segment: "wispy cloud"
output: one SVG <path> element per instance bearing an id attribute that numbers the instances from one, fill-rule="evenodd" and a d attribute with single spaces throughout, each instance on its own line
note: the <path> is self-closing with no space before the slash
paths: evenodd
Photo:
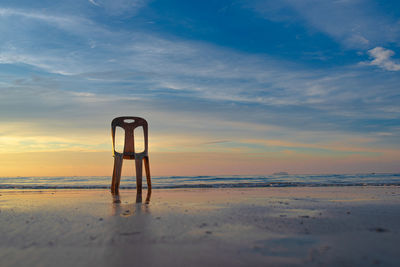
<path id="1" fill-rule="evenodd" d="M 75 29 L 75 31 L 79 31 L 78 25 L 84 26 L 86 24 L 90 23 L 90 21 L 84 18 L 75 16 L 55 15 L 46 14 L 41 12 L 37 12 L 32 10 L 17 9 L 9 8 L 0 8 L 0 17 L 23 17 L 29 19 L 39 20 L 44 21 L 58 27 L 69 29 Z"/>
<path id="2" fill-rule="evenodd" d="M 384 47 L 376 47 L 368 51 L 368 53 L 372 59 L 370 62 L 367 62 L 368 65 L 374 65 L 379 67 L 385 70 L 392 71 L 399 71 L 400 69 L 400 63 L 399 63 L 392 59 L 392 56 L 395 54 L 393 50 L 382 48 Z"/>
<path id="3" fill-rule="evenodd" d="M 96 1 L 95 3 L 95 0 L 88 0 L 90 3 L 96 6 L 100 6 L 99 5 Z"/>
<path id="4" fill-rule="evenodd" d="M 388 73 L 372 73 L 367 70 L 348 67 L 317 69 L 297 64 L 268 55 L 256 55 L 237 51 L 203 42 L 163 36 L 136 29 L 113 31 L 85 17 L 56 16 L 29 10 L 3 9 L 0 18 L 7 27 L 0 28 L 2 34 L 0 62 L 19 69 L 12 75 L 4 75 L 1 80 L 0 119 L 4 121 L 16 120 L 23 122 L 35 120 L 37 136 L 47 136 L 42 132 L 49 131 L 59 136 L 69 135 L 66 130 L 88 137 L 109 127 L 109 121 L 117 115 L 136 114 L 148 118 L 158 141 L 171 134 L 164 147 L 173 144 L 178 133 L 188 136 L 194 136 L 197 143 L 205 143 L 211 140 L 228 140 L 239 143 L 243 136 L 259 140 L 268 138 L 302 142 L 306 144 L 335 140 L 339 142 L 343 133 L 372 135 L 376 132 L 389 132 L 393 135 L 382 135 L 370 143 L 398 138 L 398 133 L 392 129 L 391 120 L 398 118 L 398 77 L 387 78 Z M 89 139 L 81 141 L 74 139 L 67 142 L 80 144 L 91 143 Z M 51 31 L 51 38 L 41 38 L 46 31 Z M 109 140 L 108 130 L 99 139 Z M 385 80 L 385 87 L 381 88 L 381 80 Z M 22 38 L 29 42 L 20 42 Z M 229 146 L 229 142 L 221 144 Z"/>
<path id="5" fill-rule="evenodd" d="M 94 5 L 104 8 L 106 12 L 110 15 L 114 16 L 118 16 L 122 15 L 127 16 L 134 16 L 141 8 L 147 4 L 148 0 L 94 0 L 90 0 L 88 1 Z"/>
<path id="6" fill-rule="evenodd" d="M 246 6 L 261 14 L 267 19 L 291 23 L 301 23 L 307 27 L 325 33 L 349 48 L 366 49 L 389 42 L 400 43 L 400 31 L 397 19 L 386 15 L 379 12 L 379 7 L 372 1 L 367 0 L 347 1 L 330 1 L 308 0 L 259 1 L 255 1 L 245 2 L 244 6 Z"/>
<path id="7" fill-rule="evenodd" d="M 179 39 L 169 40 L 142 32 L 124 32 L 112 33 L 91 22 L 77 31 L 72 26 L 68 31 L 77 35 L 72 39 L 78 43 L 85 43 L 89 45 L 76 47 L 60 46 L 55 49 L 49 49 L 47 43 L 43 43 L 43 51 L 33 50 L 28 46 L 23 46 L 11 38 L 7 41 L 13 44 L 12 48 L 4 49 L 0 59 L 4 63 L 22 63 L 31 65 L 52 73 L 67 75 L 78 75 L 78 81 L 91 80 L 83 86 L 93 88 L 98 85 L 103 88 L 111 86 L 115 83 L 120 83 L 119 88 L 107 92 L 121 94 L 128 98 L 128 92 L 140 96 L 151 97 L 160 93 L 184 97 L 187 102 L 191 98 L 202 98 L 214 101 L 225 101 L 241 104 L 260 104 L 260 109 L 268 108 L 269 112 L 275 107 L 296 108 L 306 105 L 313 109 L 338 112 L 350 102 L 359 99 L 358 88 L 361 86 L 354 83 L 362 73 L 349 69 L 329 71 L 317 71 L 267 56 L 256 56 L 229 50 L 200 42 L 187 41 Z M 52 20 L 43 14 L 39 16 L 51 25 Z M 336 106 L 327 106 L 326 103 L 331 103 L 333 98 L 338 100 Z M 97 48 L 91 49 L 89 41 L 98 43 Z M 29 14 L 34 12 L 10 12 L 14 14 Z M 106 36 L 96 34 L 96 32 L 105 32 Z M 32 37 L 33 42 L 44 42 Z M 16 29 L 24 33 L 23 27 Z M 83 92 L 89 92 L 90 88 L 85 88 Z M 364 93 L 369 91 L 363 86 Z M 167 98 L 163 101 L 173 101 Z M 348 87 L 353 88 L 349 93 Z"/>

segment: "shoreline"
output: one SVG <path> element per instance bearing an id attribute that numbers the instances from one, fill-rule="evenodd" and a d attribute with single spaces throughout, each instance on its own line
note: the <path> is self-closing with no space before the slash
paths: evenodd
<path id="1" fill-rule="evenodd" d="M 315 188 L 344 187 L 400 187 L 400 182 L 387 183 L 389 182 L 381 183 L 364 183 L 342 184 L 304 183 L 300 182 L 296 183 L 286 182 L 288 183 L 274 182 L 271 183 L 263 184 L 218 184 L 206 185 L 208 184 L 200 185 L 166 186 L 160 187 L 155 186 L 151 188 L 154 190 L 162 190 L 179 189 L 183 190 L 188 189 L 250 189 L 275 188 Z M 1 187 L 0 185 L 0 191 L 7 190 L 77 190 L 110 190 L 110 186 L 64 186 L 34 186 L 36 187 L 28 186 L 9 186 Z M 122 186 L 118 189 L 123 190 L 135 190 L 137 187 L 127 187 Z M 145 190 L 147 190 L 147 186 L 141 187 Z"/>
<path id="2" fill-rule="evenodd" d="M 198 188 L 253 188 L 286 187 L 310 187 L 365 186 L 400 186 L 400 173 L 390 173 L 374 174 L 370 173 L 368 174 L 336 174 L 314 175 L 234 175 L 208 176 L 152 176 L 152 183 L 153 189 Z M 0 180 L 0 190 L 5 189 L 109 189 L 111 181 L 109 176 L 79 176 L 75 177 L 63 176 L 56 176 L 54 177 L 3 177 Z M 136 189 L 136 176 L 126 176 L 122 178 L 120 189 Z M 142 186 L 146 188 L 146 182 Z"/>
<path id="3" fill-rule="evenodd" d="M 266 266 L 397 266 L 400 261 L 397 248 L 400 240 L 400 186 L 339 187 L 289 187 L 242 188 L 160 189 L 153 189 L 150 199 L 146 202 L 147 190 L 143 191 L 142 200 L 138 201 L 135 190 L 121 189 L 119 198 L 113 198 L 108 189 L 0 189 L 0 266 L 54 266 L 124 266 L 128 265 L 173 266 Z"/>

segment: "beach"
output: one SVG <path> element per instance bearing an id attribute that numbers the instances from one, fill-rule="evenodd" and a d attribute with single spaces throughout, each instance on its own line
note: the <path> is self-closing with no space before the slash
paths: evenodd
<path id="1" fill-rule="evenodd" d="M 400 241 L 400 186 L 327 186 L 323 187 L 235 188 L 155 189 L 149 196 L 145 189 L 141 198 L 137 198 L 135 189 L 121 190 L 120 195 L 113 197 L 107 189 L 6 189 L 0 190 L 0 266 L 211 266 L 399 266 L 400 260 L 398 245 Z"/>

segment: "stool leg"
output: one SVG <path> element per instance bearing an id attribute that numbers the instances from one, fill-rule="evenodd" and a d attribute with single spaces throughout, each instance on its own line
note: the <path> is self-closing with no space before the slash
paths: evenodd
<path id="1" fill-rule="evenodd" d="M 147 155 L 145 158 L 144 156 L 144 161 L 146 174 L 148 189 L 148 191 L 151 191 L 152 188 L 151 183 L 150 166 L 149 165 L 149 158 Z"/>
<path id="2" fill-rule="evenodd" d="M 141 194 L 142 192 L 142 159 L 141 157 L 137 157 L 135 160 L 136 170 L 136 180 L 137 194 Z"/>
<path id="3" fill-rule="evenodd" d="M 137 192 L 136 199 L 136 203 L 142 203 L 142 194 L 138 194 Z"/>
<path id="4" fill-rule="evenodd" d="M 145 203 L 148 204 L 150 203 L 151 195 L 151 190 L 148 190 L 147 193 L 146 199 Z"/>
<path id="5" fill-rule="evenodd" d="M 111 192 L 114 194 L 118 194 L 119 190 L 119 186 L 121 177 L 122 166 L 123 160 L 123 155 L 121 154 L 115 154 L 114 157 L 114 166 L 112 180 L 111 188 Z"/>

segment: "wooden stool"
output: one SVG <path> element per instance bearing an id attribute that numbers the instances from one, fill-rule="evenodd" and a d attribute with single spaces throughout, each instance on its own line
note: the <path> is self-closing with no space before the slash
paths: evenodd
<path id="1" fill-rule="evenodd" d="M 111 127 L 112 142 L 113 148 L 114 166 L 112 178 L 111 189 L 112 194 L 118 194 L 119 190 L 120 181 L 121 177 L 122 165 L 124 159 L 135 160 L 136 174 L 136 180 L 137 194 L 142 194 L 142 160 L 144 160 L 146 174 L 147 180 L 148 190 L 151 191 L 151 182 L 149 161 L 148 152 L 148 125 L 146 120 L 139 117 L 135 117 L 126 116 L 122 117 L 118 117 L 112 120 Z M 135 153 L 135 146 L 134 129 L 141 126 L 143 127 L 144 135 L 144 142 L 145 146 L 144 151 L 139 153 Z M 123 153 L 120 153 L 115 150 L 115 134 L 117 126 L 123 128 L 125 132 L 125 139 Z"/>

